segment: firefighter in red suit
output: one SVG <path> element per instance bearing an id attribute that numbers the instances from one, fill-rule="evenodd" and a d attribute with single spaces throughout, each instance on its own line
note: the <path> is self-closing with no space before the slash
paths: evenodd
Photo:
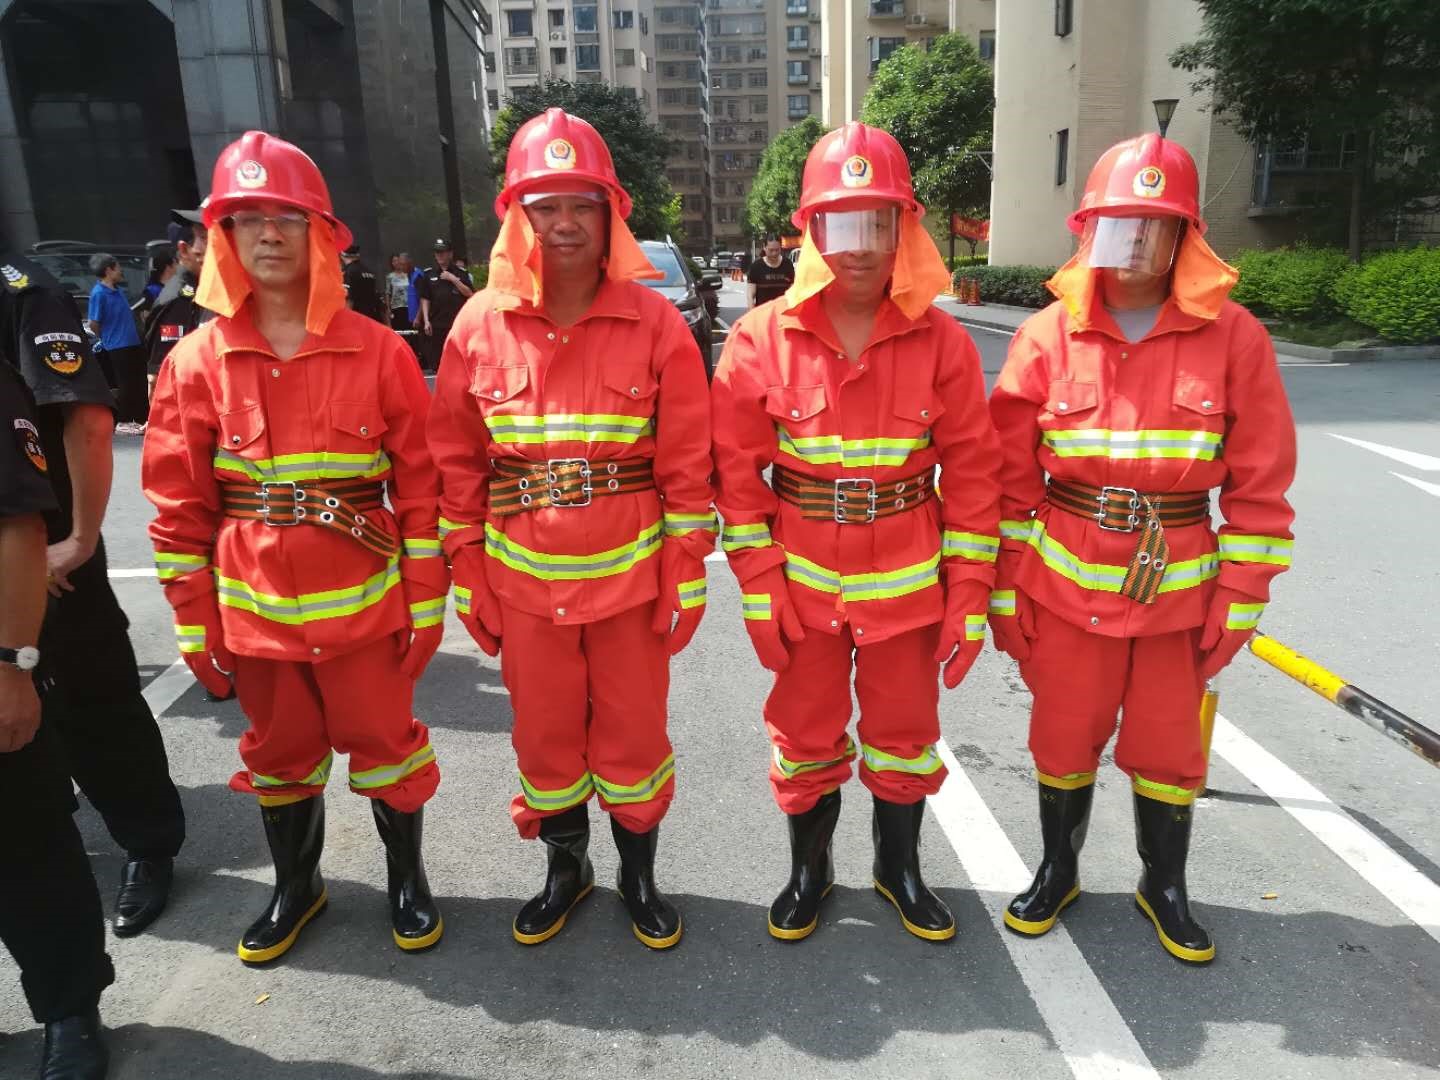
<path id="1" fill-rule="evenodd" d="M 239 957 L 250 964 L 282 956 L 328 899 L 319 868 L 323 839 L 323 793 L 335 751 L 349 754 L 349 787 L 369 799 L 386 849 L 394 943 L 404 950 L 423 950 L 439 941 L 444 924 L 429 892 L 421 856 L 422 809 L 440 779 L 426 727 L 411 716 L 413 685 L 440 643 L 448 576 L 437 535 L 438 478 L 424 441 L 428 394 L 407 347 L 395 333 L 346 308 L 337 252 L 350 244 L 350 231 L 335 217 L 321 172 L 299 148 L 262 132 L 249 132 L 220 153 L 204 218 L 209 248 L 195 300 L 217 317 L 177 343 L 159 377 L 143 454 L 143 485 L 158 514 L 150 528 L 160 581 L 173 608 L 181 655 L 212 694 L 236 696 L 249 721 L 231 788 L 257 796 L 276 871 L 274 898 L 240 940 Z"/>
<path id="2" fill-rule="evenodd" d="M 712 388 L 722 545 L 741 585 L 744 622 L 762 664 L 777 674 L 763 712 L 773 746 L 771 788 L 789 823 L 792 876 L 769 910 L 769 932 L 784 941 L 808 937 L 835 876 L 829 846 L 852 761 L 858 756 L 861 782 L 873 793 L 874 886 L 898 911 L 904 930 L 928 940 L 954 937 L 954 917 L 922 880 L 917 847 L 926 797 L 938 790 L 947 772 L 937 753 L 939 664 L 947 687 L 957 686 L 981 648 L 998 544 L 998 440 L 988 416 L 978 351 L 958 322 L 931 304 L 947 279 L 943 261 L 921 223 L 904 152 L 888 133 L 853 122 L 821 138 L 807 159 L 795 225 L 805 233 L 794 284 L 783 297 L 757 307 L 738 321 L 726 344 Z M 848 736 L 852 674 L 860 706 L 859 746 Z"/>
<path id="3" fill-rule="evenodd" d="M 1293 515 L 1285 496 L 1295 470 L 1295 428 L 1267 333 L 1245 309 L 1227 299 L 1238 275 L 1204 243 L 1195 164 L 1180 144 L 1146 134 L 1111 147 L 1096 164 L 1069 228 L 1081 238 L 1078 252 L 1049 282 L 1058 300 L 1020 327 L 991 398 L 991 411 L 1003 445 L 1002 547 L 990 615 L 996 645 L 1015 658 L 1034 697 L 1029 740 L 1039 784 L 1043 858 L 1031 887 L 1008 904 L 1003 921 L 1020 934 L 1043 935 L 1079 892 L 1078 855 L 1086 832 L 1099 756 L 1120 721 L 1114 760 L 1131 777 L 1141 876 L 1134 899 L 1170 955 L 1195 964 L 1212 960 L 1215 945 L 1189 909 L 1185 880 L 1193 803 L 1205 771 L 1198 714 L 1205 683 L 1230 661 L 1256 627 L 1273 578 L 1290 565 Z M 1212 529 L 1209 493 L 1216 488 L 1223 525 Z"/>
<path id="4" fill-rule="evenodd" d="M 653 881 L 658 827 L 673 797 L 675 760 L 667 734 L 669 657 L 688 643 L 705 609 L 704 557 L 714 544 L 709 416 L 704 365 L 683 319 L 667 299 L 633 279 L 658 277 L 624 223 L 631 206 L 602 137 L 584 120 L 553 108 L 519 128 L 508 149 L 506 181 L 495 208 L 503 223 L 491 256 L 488 286 L 462 308 L 444 348 L 428 440 L 442 477 L 441 532 L 453 569 L 458 614 L 484 651 L 500 655 L 502 677 L 511 697 L 520 788 L 510 811 L 522 838 L 541 838 L 549 857 L 545 886 L 516 916 L 511 932 L 518 942 L 537 945 L 560 931 L 571 908 L 593 888 L 587 804 L 592 792 L 608 813 L 620 860 L 618 888 L 640 942 L 653 949 L 669 948 L 681 939 L 682 919 Z"/>

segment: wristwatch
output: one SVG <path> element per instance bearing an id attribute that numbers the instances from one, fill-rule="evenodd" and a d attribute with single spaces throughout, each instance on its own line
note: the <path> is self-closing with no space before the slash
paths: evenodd
<path id="1" fill-rule="evenodd" d="M 37 667 L 40 657 L 39 649 L 29 646 L 15 649 L 0 647 L 0 662 L 7 663 L 24 671 L 31 671 Z"/>

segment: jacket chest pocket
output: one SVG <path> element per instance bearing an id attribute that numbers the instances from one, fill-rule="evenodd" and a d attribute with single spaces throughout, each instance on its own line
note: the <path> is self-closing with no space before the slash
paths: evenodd
<path id="1" fill-rule="evenodd" d="M 1214 460 L 1220 456 L 1226 424 L 1226 405 L 1225 388 L 1222 380 L 1211 378 L 1181 377 L 1176 380 L 1172 395 L 1172 404 L 1176 430 L 1194 433 L 1185 439 L 1185 455 L 1195 460 Z"/>
<path id="2" fill-rule="evenodd" d="M 342 453 L 373 453 L 379 450 L 381 436 L 388 429 L 378 404 L 362 402 L 332 402 L 329 407 L 331 427 L 331 450 Z"/>
<path id="3" fill-rule="evenodd" d="M 1091 381 L 1075 380 L 1055 380 L 1050 383 L 1047 398 L 1039 413 L 1038 420 L 1042 428 L 1062 428 L 1093 426 L 1099 412 L 1099 394 L 1097 384 Z"/>
<path id="4" fill-rule="evenodd" d="M 258 404 L 250 404 L 221 413 L 218 417 L 218 441 L 217 466 L 223 474 L 242 474 L 252 479 L 263 479 L 256 467 L 247 463 L 267 457 L 266 423 L 263 408 Z"/>
<path id="5" fill-rule="evenodd" d="M 929 385 L 896 386 L 892 410 L 899 423 L 900 434 L 911 436 L 928 431 L 945 411 L 933 387 Z"/>
<path id="6" fill-rule="evenodd" d="M 488 416 L 498 406 L 515 403 L 499 410 L 505 412 L 515 412 L 515 406 L 521 404 L 515 400 L 522 397 L 529 386 L 529 368 L 524 366 L 509 366 L 477 365 L 473 374 L 470 392 L 476 399 L 482 412 Z"/>

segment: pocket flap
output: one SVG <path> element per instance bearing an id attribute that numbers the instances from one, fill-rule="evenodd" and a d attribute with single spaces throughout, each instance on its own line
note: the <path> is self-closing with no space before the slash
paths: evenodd
<path id="1" fill-rule="evenodd" d="M 1051 382 L 1045 409 L 1057 416 L 1068 416 L 1094 408 L 1098 403 L 1098 386 L 1093 382 L 1070 380 L 1059 380 Z"/>
<path id="2" fill-rule="evenodd" d="M 332 402 L 330 406 L 331 423 L 334 428 L 359 438 L 366 439 L 378 438 L 388 428 L 377 405 L 369 403 Z"/>
<path id="3" fill-rule="evenodd" d="M 253 404 L 218 415 L 221 448 L 236 451 L 243 449 L 257 440 L 265 431 L 265 420 L 261 405 Z"/>
<path id="4" fill-rule="evenodd" d="M 926 427 L 931 426 L 946 410 L 930 388 L 914 392 L 897 392 L 894 405 L 894 412 L 899 417 Z"/>
<path id="5" fill-rule="evenodd" d="M 609 389 L 630 400 L 641 401 L 653 398 L 658 393 L 658 382 L 648 370 L 620 369 L 613 370 L 607 367 L 602 370 L 602 382 Z"/>
<path id="6" fill-rule="evenodd" d="M 822 384 L 814 386 L 778 387 L 767 390 L 765 411 L 780 421 L 803 421 L 814 417 L 824 410 L 826 403 L 825 388 Z"/>
<path id="7" fill-rule="evenodd" d="M 1220 414 L 1225 411 L 1225 404 L 1223 388 L 1213 380 L 1189 378 L 1177 380 L 1173 394 L 1173 403 L 1177 406 L 1206 416 Z"/>
<path id="8" fill-rule="evenodd" d="M 490 402 L 502 402 L 510 400 L 523 392 L 529 384 L 529 369 L 524 366 L 505 366 L 477 365 L 472 381 L 471 392 L 480 399 Z"/>

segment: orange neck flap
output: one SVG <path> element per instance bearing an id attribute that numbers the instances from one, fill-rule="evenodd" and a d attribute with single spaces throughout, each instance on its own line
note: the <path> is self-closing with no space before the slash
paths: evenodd
<path id="1" fill-rule="evenodd" d="M 901 230 L 889 290 L 889 298 L 910 321 L 918 320 L 948 283 L 949 277 L 943 260 L 932 239 L 921 224 L 918 214 L 908 210 L 901 214 Z M 807 225 L 796 266 L 795 280 L 785 294 L 787 310 L 792 310 L 819 293 L 834 280 L 834 274 L 815 245 Z"/>
<path id="2" fill-rule="evenodd" d="M 218 223 L 209 227 L 206 254 L 194 301 L 200 306 L 226 318 L 235 318 L 253 291 L 253 284 L 234 248 L 229 232 Z M 308 233 L 309 263 L 309 289 L 305 322 L 307 332 L 319 336 L 326 332 L 335 314 L 345 307 L 346 298 L 332 226 L 320 216 L 312 216 Z"/>
<path id="3" fill-rule="evenodd" d="M 543 306 L 542 247 L 517 197 L 508 207 L 490 257 L 488 287 L 539 308 Z M 665 275 L 649 262 L 619 211 L 614 195 L 607 199 L 610 208 L 609 249 L 604 265 L 606 276 L 612 281 L 653 280 L 663 279 Z"/>
<path id="4" fill-rule="evenodd" d="M 1187 227 L 1173 266 L 1170 297 L 1179 310 L 1195 318 L 1215 320 L 1238 279 L 1238 270 L 1221 260 L 1196 229 Z M 1047 288 L 1066 306 L 1072 328 L 1083 331 L 1091 328 L 1093 306 L 1098 298 L 1100 274 L 1082 263 L 1078 252 L 1047 281 Z"/>

